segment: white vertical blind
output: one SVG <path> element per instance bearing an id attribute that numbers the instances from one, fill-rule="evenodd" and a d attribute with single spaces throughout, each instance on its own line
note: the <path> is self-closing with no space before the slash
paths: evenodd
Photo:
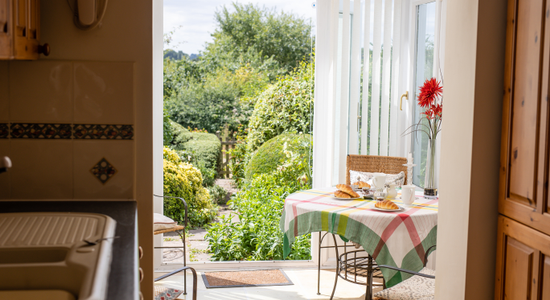
<path id="1" fill-rule="evenodd" d="M 349 106 L 350 84 L 349 80 L 350 70 L 350 0 L 343 0 L 342 25 L 341 46 L 341 59 L 340 63 L 341 69 L 341 75 L 339 107 L 339 135 L 337 156 L 338 160 L 337 171 L 338 169 L 338 182 L 341 182 L 341 177 L 345 178 L 346 162 L 346 158 L 348 146 L 348 137 L 349 111 L 348 104 Z"/>
<path id="2" fill-rule="evenodd" d="M 353 3 L 352 34 L 351 45 L 351 55 L 350 59 L 351 63 L 350 82 L 349 129 L 349 147 L 348 154 L 359 154 L 359 131 L 358 124 L 359 126 L 358 118 L 360 115 L 359 107 L 361 70 L 361 24 L 362 19 L 361 12 L 361 0 L 355 0 Z"/>
<path id="3" fill-rule="evenodd" d="M 399 137 L 402 135 L 398 128 L 400 128 L 399 124 L 401 120 L 399 117 L 400 110 L 400 99 L 402 94 L 399 90 L 400 82 L 399 83 L 401 62 L 400 58 L 401 48 L 401 25 L 400 23 L 402 19 L 402 5 L 401 1 L 394 1 L 394 16 L 393 39 L 392 62 L 391 96 L 390 117 L 390 133 L 389 156 L 399 156 Z"/>
<path id="4" fill-rule="evenodd" d="M 378 155 L 379 141 L 379 124 L 380 120 L 379 115 L 381 86 L 380 82 L 381 62 L 381 51 L 382 17 L 382 0 L 374 0 L 374 17 L 373 40 L 373 49 L 372 80 L 372 92 L 370 101 L 371 107 L 370 130 L 370 144 L 369 155 Z"/>
<path id="5" fill-rule="evenodd" d="M 365 0 L 364 5 L 364 14 L 363 45 L 363 74 L 362 99 L 361 124 L 362 128 L 361 133 L 361 154 L 365 155 L 368 154 L 368 135 L 369 113 L 370 77 L 369 79 L 370 71 L 370 28 L 371 0 Z"/>
<path id="6" fill-rule="evenodd" d="M 336 94 L 337 48 L 335 41 L 338 35 L 338 2 L 330 0 L 317 0 L 316 5 L 317 12 L 316 41 L 315 94 L 313 142 L 313 187 L 318 188 L 332 185 L 332 177 L 334 165 L 333 162 L 334 157 L 333 148 L 335 135 L 334 124 L 335 99 Z"/>
<path id="7" fill-rule="evenodd" d="M 383 53 L 382 58 L 383 62 L 381 96 L 382 94 L 380 120 L 381 120 L 380 133 L 380 155 L 388 155 L 389 123 L 390 85 L 390 77 L 392 50 L 392 44 L 391 46 L 392 38 L 392 0 L 385 0 L 384 9 L 384 26 L 383 31 L 384 35 L 383 44 Z"/>
<path id="8" fill-rule="evenodd" d="M 345 181 L 345 164 L 347 154 L 394 155 L 402 152 L 397 149 L 398 139 L 401 133 L 396 131 L 401 127 L 397 124 L 399 117 L 399 97 L 401 93 L 398 82 L 405 72 L 399 58 L 402 52 L 401 41 L 401 18 L 402 0 L 341 0 L 337 1 L 324 0 L 317 2 L 318 16 L 316 59 L 315 116 L 314 127 L 324 131 L 314 133 L 314 169 L 320 156 L 315 154 L 323 153 L 325 161 L 319 164 L 333 164 L 314 171 L 314 186 L 316 183 L 315 176 L 330 177 L 331 185 Z M 329 173 L 321 176 L 317 171 Z M 319 147 L 325 147 L 325 150 L 315 150 Z"/>

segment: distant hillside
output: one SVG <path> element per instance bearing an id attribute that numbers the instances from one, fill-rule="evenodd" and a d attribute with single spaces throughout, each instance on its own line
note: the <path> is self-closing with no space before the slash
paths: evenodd
<path id="1" fill-rule="evenodd" d="M 175 52 L 177 51 L 170 49 L 168 49 L 164 51 L 164 59 L 176 60 L 180 60 L 186 58 L 193 60 L 194 60 L 201 56 L 198 54 L 194 54 L 188 55 L 188 54 L 181 51 Z"/>

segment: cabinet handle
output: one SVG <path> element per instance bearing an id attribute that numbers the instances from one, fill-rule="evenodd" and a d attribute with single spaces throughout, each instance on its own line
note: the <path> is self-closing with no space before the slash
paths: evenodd
<path id="1" fill-rule="evenodd" d="M 42 54 L 46 56 L 49 56 L 50 52 L 50 47 L 48 43 L 43 44 L 45 45 L 39 45 L 38 48 L 38 53 Z"/>
<path id="2" fill-rule="evenodd" d="M 140 245 L 138 248 L 139 252 L 139 259 L 142 259 L 143 255 L 143 249 Z"/>
<path id="3" fill-rule="evenodd" d="M 142 281 L 144 278 L 144 273 L 142 268 L 139 268 L 139 282 L 143 282 Z"/>

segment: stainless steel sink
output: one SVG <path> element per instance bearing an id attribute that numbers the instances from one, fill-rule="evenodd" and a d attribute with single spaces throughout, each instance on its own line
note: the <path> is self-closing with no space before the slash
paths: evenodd
<path id="1" fill-rule="evenodd" d="M 112 246 L 116 224 L 114 220 L 105 215 L 86 213 L 5 213 L 0 215 L 0 291 L 13 293 L 17 292 L 37 290 L 55 290 L 66 291 L 79 300 L 97 300 L 105 298 L 110 267 Z"/>

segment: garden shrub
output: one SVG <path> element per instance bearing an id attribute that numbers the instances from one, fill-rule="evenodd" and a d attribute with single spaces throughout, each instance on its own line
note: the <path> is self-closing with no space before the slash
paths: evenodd
<path id="1" fill-rule="evenodd" d="M 279 224 L 284 203 L 284 199 L 290 194 L 299 190 L 311 188 L 310 172 L 310 165 L 305 161 L 300 159 L 296 156 L 291 156 L 283 167 L 271 173 L 256 175 L 251 181 L 246 181 L 243 187 L 233 198 L 229 203 L 231 207 L 237 210 L 238 222 L 231 222 L 232 215 L 222 216 L 219 223 L 212 223 L 209 227 L 205 239 L 209 244 L 209 249 L 212 254 L 212 260 L 224 261 L 229 260 L 283 260 L 283 234 L 280 230 Z M 297 238 L 287 259 L 300 260 L 310 259 L 310 234 Z"/>
<path id="2" fill-rule="evenodd" d="M 191 227 L 195 227 L 203 225 L 213 220 L 217 213 L 217 208 L 210 199 L 209 193 L 202 185 L 202 177 L 200 171 L 195 168 L 190 164 L 182 161 L 176 152 L 164 146 L 163 154 L 164 190 L 164 196 L 182 197 L 187 203 L 188 211 L 189 223 Z M 179 199 L 165 199 L 164 214 L 175 220 L 181 225 L 184 221 L 184 207 Z"/>
<path id="3" fill-rule="evenodd" d="M 200 170 L 203 177 L 203 186 L 213 186 L 217 173 L 217 166 L 218 160 L 221 150 L 221 143 L 216 135 L 203 132 L 192 132 L 175 122 L 171 122 L 171 129 L 173 136 L 170 146 L 185 160 L 191 163 Z"/>
<path id="4" fill-rule="evenodd" d="M 300 134 L 286 133 L 277 136 L 268 141 L 259 148 L 252 157 L 246 167 L 245 174 L 246 179 L 250 179 L 256 174 L 271 173 L 286 163 L 291 158 L 295 156 L 300 160 L 311 160 L 312 138 L 310 134 Z"/>
<path id="5" fill-rule="evenodd" d="M 311 133 L 312 118 L 313 110 L 313 88 L 314 84 L 313 75 L 313 63 L 301 62 L 298 68 L 289 74 L 279 78 L 278 81 L 267 89 L 257 98 L 253 113 L 249 121 L 249 131 L 247 137 L 247 151 L 250 155 L 263 144 L 274 137 L 284 132 Z"/>

